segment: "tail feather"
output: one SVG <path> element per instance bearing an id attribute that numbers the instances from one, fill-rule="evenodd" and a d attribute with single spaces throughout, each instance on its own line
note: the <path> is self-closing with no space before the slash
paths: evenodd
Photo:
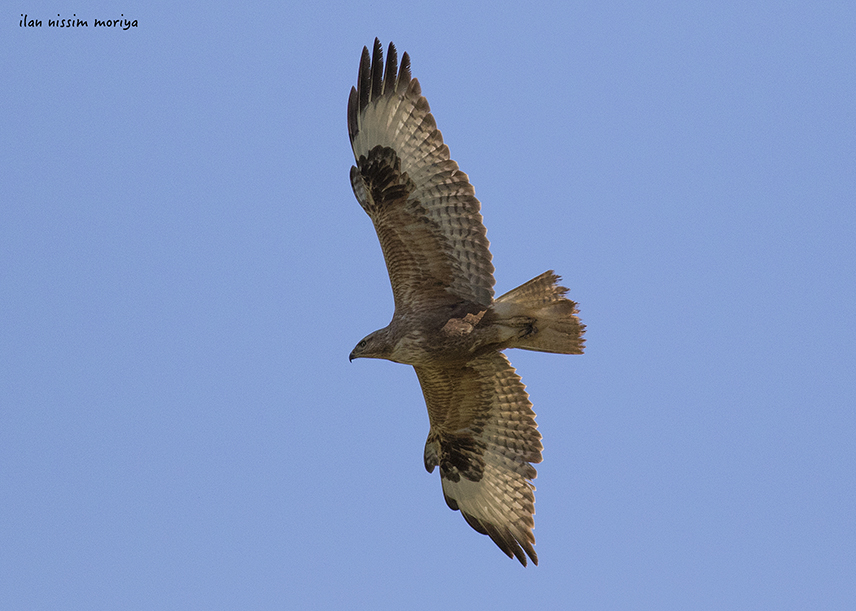
<path id="1" fill-rule="evenodd" d="M 564 297 L 568 289 L 559 285 L 560 277 L 550 270 L 501 296 L 495 300 L 493 307 L 498 324 L 515 328 L 516 332 L 507 347 L 546 352 L 566 354 L 582 354 L 584 346 L 583 336 L 585 325 L 581 323 L 577 315 L 577 303 Z"/>

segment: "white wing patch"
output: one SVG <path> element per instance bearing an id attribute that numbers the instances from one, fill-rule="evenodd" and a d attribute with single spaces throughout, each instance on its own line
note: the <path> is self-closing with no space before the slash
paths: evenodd
<path id="1" fill-rule="evenodd" d="M 521 546 L 537 565 L 537 556 L 531 546 L 536 542 L 531 530 L 534 525 L 534 497 L 535 486 L 528 481 L 524 481 L 525 490 L 521 490 L 519 478 L 491 460 L 495 457 L 487 457 L 483 478 L 477 483 L 462 477 L 456 482 L 441 477 L 443 491 L 448 504 L 451 499 L 470 525 L 483 534 L 489 535 L 510 556 L 517 557 L 525 566 L 526 560 L 521 551 Z"/>

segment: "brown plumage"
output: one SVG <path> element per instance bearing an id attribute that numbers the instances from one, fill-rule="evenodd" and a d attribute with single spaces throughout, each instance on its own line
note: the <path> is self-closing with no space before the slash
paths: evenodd
<path id="1" fill-rule="evenodd" d="M 374 224 L 386 260 L 396 307 L 390 324 L 359 341 L 349 358 L 381 358 L 414 366 L 424 394 L 431 425 L 423 459 L 429 473 L 438 466 L 448 507 L 459 511 L 476 531 L 488 535 L 507 555 L 526 565 L 528 557 L 537 565 L 533 533 L 535 467 L 530 464 L 541 462 L 541 439 L 525 387 L 501 350 L 515 348 L 567 354 L 582 354 L 584 325 L 579 322 L 575 303 L 565 297 L 567 289 L 558 285 L 559 278 L 551 270 L 496 299 L 489 245 L 473 186 L 451 158 L 416 79 L 411 78 L 409 58 L 405 52 L 399 67 L 395 46 L 390 43 L 384 68 L 382 45 L 376 38 L 372 55 L 364 47 L 356 88 L 352 88 L 348 105 L 348 130 L 357 165 L 350 170 L 354 194 Z"/>

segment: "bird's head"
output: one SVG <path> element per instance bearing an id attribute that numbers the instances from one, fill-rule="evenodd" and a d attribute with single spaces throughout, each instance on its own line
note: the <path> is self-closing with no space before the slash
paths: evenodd
<path id="1" fill-rule="evenodd" d="M 349 361 L 359 358 L 388 358 L 389 354 L 389 350 L 387 340 L 386 329 L 381 329 L 370 334 L 361 340 L 350 353 L 349 357 Z"/>

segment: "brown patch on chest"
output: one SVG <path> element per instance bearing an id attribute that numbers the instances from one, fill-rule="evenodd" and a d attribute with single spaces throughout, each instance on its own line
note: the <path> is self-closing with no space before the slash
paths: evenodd
<path id="1" fill-rule="evenodd" d="M 444 335 L 451 336 L 463 336 L 472 332 L 474 328 L 481 320 L 487 310 L 483 310 L 477 314 L 468 313 L 462 318 L 450 318 L 441 330 Z"/>

